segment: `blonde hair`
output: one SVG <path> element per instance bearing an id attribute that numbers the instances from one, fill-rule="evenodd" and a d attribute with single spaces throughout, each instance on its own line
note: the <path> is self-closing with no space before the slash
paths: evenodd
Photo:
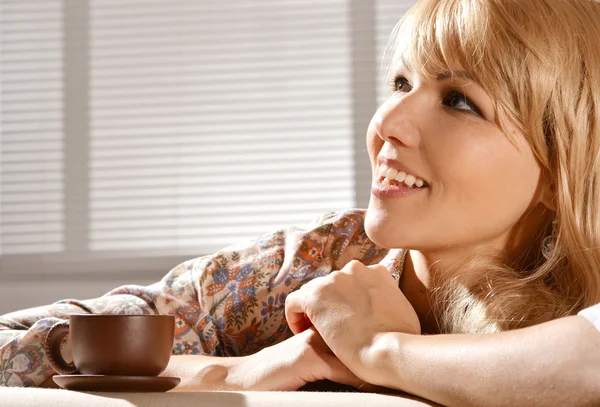
<path id="1" fill-rule="evenodd" d="M 537 158 L 550 177 L 555 195 L 556 210 L 553 223 L 539 231 L 539 237 L 523 255 L 527 260 L 518 265 L 508 265 L 501 259 L 477 255 L 462 264 L 459 272 L 435 287 L 434 312 L 442 333 L 491 332 L 519 328 L 573 314 L 600 301 L 600 3 L 589 0 L 421 0 L 402 18 L 394 30 L 386 55 L 389 65 L 388 79 L 400 57 L 404 57 L 419 74 L 431 77 L 457 63 L 474 77 L 493 100 L 498 126 L 511 122 L 524 134 Z M 547 260 L 540 255 L 540 243 L 551 232 L 554 240 L 554 248 Z"/>

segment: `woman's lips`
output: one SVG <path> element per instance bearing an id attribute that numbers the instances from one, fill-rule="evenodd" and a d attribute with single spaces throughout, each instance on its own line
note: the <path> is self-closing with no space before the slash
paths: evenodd
<path id="1" fill-rule="evenodd" d="M 373 182 L 371 193 L 378 198 L 382 199 L 397 198 L 407 197 L 428 189 L 428 187 L 408 187 L 405 183 L 401 183 L 397 181 L 392 181 L 392 184 L 383 184 L 384 177 L 377 177 L 374 183 Z"/>

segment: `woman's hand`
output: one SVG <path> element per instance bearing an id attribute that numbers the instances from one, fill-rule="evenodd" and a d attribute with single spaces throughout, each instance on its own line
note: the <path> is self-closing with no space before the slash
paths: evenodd
<path id="1" fill-rule="evenodd" d="M 332 272 L 330 275 L 312 280 L 286 298 L 286 319 L 293 332 L 298 334 L 313 325 L 320 334 L 325 342 L 340 360 L 358 376 L 368 381 L 375 366 L 371 366 L 368 354 L 371 346 L 378 335 L 388 332 L 400 332 L 419 335 L 421 331 L 419 319 L 413 307 L 398 287 L 386 268 L 382 265 L 365 266 L 358 261 L 353 260 L 340 270 Z"/>
<path id="2" fill-rule="evenodd" d="M 314 328 L 310 328 L 280 343 L 264 349 L 252 355 L 244 357 L 243 361 L 232 369 L 229 375 L 228 381 L 242 384 L 240 389 L 247 390 L 294 391 L 308 383 L 320 380 L 328 380 L 358 388 L 364 382 L 359 379 L 334 355 Z"/>

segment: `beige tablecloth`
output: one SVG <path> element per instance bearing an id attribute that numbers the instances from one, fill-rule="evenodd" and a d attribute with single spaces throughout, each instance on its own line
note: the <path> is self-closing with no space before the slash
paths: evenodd
<path id="1" fill-rule="evenodd" d="M 404 407 L 438 406 L 439 405 L 404 394 L 345 393 L 323 392 L 178 392 L 156 393 L 87 393 L 56 389 L 24 388 L 0 388 L 0 406 L 5 407 L 142 407 L 165 407 L 169 406 L 182 407 L 281 407 L 313 406 L 342 407 L 385 407 L 389 406 Z"/>

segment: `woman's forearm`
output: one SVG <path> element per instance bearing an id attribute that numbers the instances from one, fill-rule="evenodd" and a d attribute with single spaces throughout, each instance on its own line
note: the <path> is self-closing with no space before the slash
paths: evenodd
<path id="1" fill-rule="evenodd" d="M 553 406 L 576 405 L 587 406 L 600 405 L 600 333 L 591 323 L 581 316 L 572 316 L 517 330 L 491 334 L 467 335 L 441 335 L 421 336 L 393 333 L 384 334 L 377 338 L 368 354 L 372 361 L 370 372 L 374 384 L 395 388 L 450 406 L 529 406 L 536 405 Z"/>
<path id="2" fill-rule="evenodd" d="M 181 378 L 181 382 L 173 391 L 233 390 L 249 390 L 243 369 L 247 369 L 248 357 L 219 357 L 199 355 L 173 355 L 170 359 L 168 366 L 160 376 L 176 377 Z M 59 388 L 50 376 L 49 378 L 39 386 L 45 388 Z"/>

